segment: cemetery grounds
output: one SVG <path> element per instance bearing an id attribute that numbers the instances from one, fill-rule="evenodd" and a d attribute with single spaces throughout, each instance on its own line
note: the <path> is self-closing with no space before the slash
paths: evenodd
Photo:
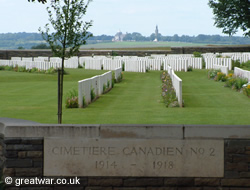
<path id="1" fill-rule="evenodd" d="M 108 93 L 101 96 L 98 100 L 84 108 L 67 109 L 63 106 L 63 123 L 66 124 L 198 124 L 241 125 L 246 125 L 250 123 L 249 110 L 250 106 L 250 102 L 248 97 L 229 88 L 225 88 L 223 82 L 215 82 L 207 78 L 207 70 L 194 70 L 191 72 L 175 72 L 183 80 L 183 92 L 184 108 L 166 108 L 161 95 L 161 82 L 160 77 L 161 71 L 150 71 L 146 73 L 142 73 L 124 72 L 124 77 L 123 82 L 115 84 L 115 87 Z M 0 117 L 6 117 L 30 120 L 42 123 L 57 123 L 57 74 L 26 73 L 9 71 L 0 71 Z M 87 78 L 104 73 L 107 71 L 87 70 L 82 69 L 65 69 L 68 73 L 64 78 L 64 103 L 68 92 L 78 88 L 78 81 Z"/>

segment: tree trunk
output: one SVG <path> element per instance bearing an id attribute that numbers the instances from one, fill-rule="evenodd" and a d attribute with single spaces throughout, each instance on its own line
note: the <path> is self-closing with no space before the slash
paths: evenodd
<path id="1" fill-rule="evenodd" d="M 64 67 L 64 56 L 62 59 L 62 68 L 58 70 L 58 124 L 62 124 L 62 108 L 63 92 L 63 83 Z"/>

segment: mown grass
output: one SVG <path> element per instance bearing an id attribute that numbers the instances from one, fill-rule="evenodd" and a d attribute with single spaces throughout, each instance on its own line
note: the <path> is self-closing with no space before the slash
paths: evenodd
<path id="1" fill-rule="evenodd" d="M 123 81 L 115 86 L 110 92 L 102 96 L 95 102 L 91 104 L 85 109 L 69 109 L 63 108 L 63 123 L 74 124 L 74 123 L 83 124 L 228 124 L 250 124 L 250 119 L 249 115 L 250 107 L 250 100 L 245 96 L 228 88 L 224 88 L 222 83 L 209 80 L 207 78 L 205 70 L 196 70 L 187 73 L 181 72 L 177 73 L 183 81 L 183 97 L 185 104 L 185 108 L 166 108 L 162 100 L 161 93 L 161 89 L 160 72 L 138 73 L 125 72 Z M 22 73 L 0 71 L 0 117 L 7 117 L 31 120 L 43 123 L 57 123 L 57 75 L 53 75 Z M 97 74 L 103 73 L 105 71 L 95 71 L 79 69 L 71 69 L 67 71 L 71 74 L 65 76 L 64 95 L 71 89 L 77 89 L 77 81 L 81 79 L 90 77 Z"/>

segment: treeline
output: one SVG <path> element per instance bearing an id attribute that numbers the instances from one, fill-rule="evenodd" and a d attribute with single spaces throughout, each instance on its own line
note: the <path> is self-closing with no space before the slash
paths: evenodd
<path id="1" fill-rule="evenodd" d="M 29 49 L 33 46 L 34 46 L 44 42 L 43 41 L 41 34 L 37 33 L 29 33 L 22 32 L 18 33 L 8 33 L 0 34 L 0 49 Z"/>
<path id="2" fill-rule="evenodd" d="M 192 36 L 184 35 L 180 36 L 176 34 L 172 36 L 164 36 L 160 34 L 159 33 L 157 38 L 159 42 L 160 41 L 181 42 L 194 43 L 217 44 L 230 44 L 228 45 L 235 44 L 250 44 L 250 38 L 234 36 L 229 36 L 211 35 L 207 35 L 201 34 L 197 36 Z M 151 41 L 155 40 L 156 37 L 154 33 L 147 37 L 142 35 L 142 34 L 135 32 L 131 33 L 127 33 L 123 39 L 123 41 Z M 91 43 L 97 43 L 101 41 L 103 42 L 108 41 L 110 41 L 115 37 L 111 36 L 104 35 L 100 36 L 95 36 L 89 39 L 88 42 Z"/>
<path id="3" fill-rule="evenodd" d="M 37 33 L 27 33 L 24 32 L 20 33 L 10 33 L 0 34 L 0 49 L 48 49 L 49 47 L 42 38 L 41 34 Z M 210 35 L 205 35 L 201 34 L 197 36 L 192 36 L 184 35 L 180 36 L 176 34 L 172 36 L 164 36 L 160 34 L 158 36 L 158 41 L 181 42 L 193 43 L 216 44 L 234 45 L 235 44 L 239 45 L 242 44 L 250 44 L 250 38 L 233 36 L 229 37 L 230 36 Z M 156 38 L 154 33 L 147 37 L 137 32 L 127 33 L 123 39 L 123 41 L 152 41 Z M 88 44 L 108 42 L 111 42 L 114 36 L 108 35 L 101 35 L 99 36 L 94 36 L 88 39 L 87 42 Z"/>

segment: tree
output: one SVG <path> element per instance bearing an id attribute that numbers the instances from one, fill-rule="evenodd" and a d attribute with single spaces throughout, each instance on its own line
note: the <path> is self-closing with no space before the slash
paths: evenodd
<path id="1" fill-rule="evenodd" d="M 37 0 L 39 3 L 43 3 L 43 4 L 48 2 L 46 1 L 48 0 Z M 30 1 L 35 2 L 36 0 L 28 0 L 30 3 Z M 54 0 L 54 2 L 58 1 L 60 0 Z M 53 0 L 51 0 L 51 1 L 52 1 Z"/>
<path id="2" fill-rule="evenodd" d="M 243 30 L 244 34 L 244 36 L 250 36 L 250 30 L 249 32 L 250 24 L 250 1 L 248 0 L 209 0 L 208 4 L 213 10 L 215 22 L 216 27 L 221 28 L 223 28 L 223 33 L 231 35 L 235 34 L 238 30 L 239 29 Z"/>
<path id="3" fill-rule="evenodd" d="M 50 32 L 49 24 L 45 24 L 45 32 L 40 29 L 39 30 L 42 34 L 44 40 L 48 42 L 51 48 L 54 55 L 62 59 L 61 69 L 58 70 L 58 123 L 61 124 L 62 122 L 62 108 L 63 86 L 64 64 L 65 58 L 70 57 L 77 54 L 81 45 L 86 44 L 86 40 L 92 35 L 87 31 L 91 25 L 92 27 L 92 21 L 88 22 L 83 22 L 83 16 L 86 14 L 87 8 L 91 0 L 88 0 L 85 5 L 84 0 L 61 0 L 63 1 L 52 2 L 51 7 L 52 11 L 48 6 L 47 10 L 49 15 L 49 20 L 54 32 Z"/>

